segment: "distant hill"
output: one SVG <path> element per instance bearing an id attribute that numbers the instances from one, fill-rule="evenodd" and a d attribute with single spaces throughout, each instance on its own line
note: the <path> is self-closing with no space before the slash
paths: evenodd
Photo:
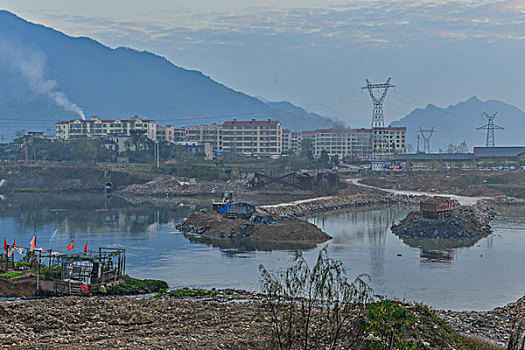
<path id="1" fill-rule="evenodd" d="M 497 100 L 480 101 L 477 97 L 472 97 L 465 101 L 445 108 L 441 108 L 434 105 L 429 105 L 424 109 L 417 109 L 398 121 L 390 123 L 394 126 L 407 126 L 407 143 L 412 144 L 415 150 L 417 143 L 417 132 L 421 126 L 424 129 L 435 127 L 438 131 L 431 137 L 431 145 L 432 151 L 437 151 L 439 147 L 444 148 L 451 143 L 458 144 L 465 140 L 470 148 L 485 145 L 486 131 L 475 129 L 486 124 L 486 120 L 481 117 L 483 112 L 490 114 L 499 112 L 495 119 L 495 124 L 502 126 L 505 130 L 498 130 L 495 134 L 496 146 L 502 146 L 525 145 L 525 112 L 516 107 Z M 423 144 L 421 138 L 420 145 L 422 150 Z"/>
<path id="2" fill-rule="evenodd" d="M 160 124 L 173 124 L 177 126 L 219 122 L 232 118 L 243 119 L 280 119 L 284 127 L 297 130 L 314 129 L 320 127 L 328 127 L 333 123 L 316 114 L 307 112 L 287 102 L 265 102 L 229 88 L 196 71 L 184 69 L 155 54 L 122 47 L 112 49 L 88 38 L 74 38 L 44 26 L 28 22 L 7 11 L 0 11 L 0 81 L 0 119 L 3 125 L 0 134 L 10 135 L 14 129 L 39 130 L 54 129 L 54 123 L 59 120 L 74 117 L 83 111 L 86 116 L 117 117 L 125 118 L 135 115 L 158 120 Z"/>

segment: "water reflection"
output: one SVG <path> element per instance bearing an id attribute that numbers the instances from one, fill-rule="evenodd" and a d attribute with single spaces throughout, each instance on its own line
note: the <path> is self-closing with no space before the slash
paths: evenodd
<path id="1" fill-rule="evenodd" d="M 49 225 L 56 225 L 59 232 L 76 233 L 113 233 L 117 232 L 130 234 L 157 231 L 160 225 L 173 225 L 189 215 L 197 208 L 188 206 L 162 207 L 156 207 L 148 203 L 131 204 L 126 200 L 116 197 L 108 197 L 98 193 L 88 194 L 48 194 L 44 195 L 27 194 L 10 196 L 0 203 L 0 218 L 15 218 L 21 231 L 30 230 L 37 232 Z"/>
<path id="2" fill-rule="evenodd" d="M 276 242 L 252 240 L 244 238 L 216 238 L 190 234 L 184 234 L 191 242 L 196 243 L 206 244 L 220 249 L 221 252 L 227 256 L 234 257 L 240 254 L 244 254 L 249 252 L 281 250 L 286 251 L 302 251 L 314 249 L 317 245 L 315 244 L 284 242 Z"/>

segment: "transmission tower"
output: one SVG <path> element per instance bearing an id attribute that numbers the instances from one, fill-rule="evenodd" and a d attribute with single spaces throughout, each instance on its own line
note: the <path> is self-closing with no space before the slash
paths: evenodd
<path id="1" fill-rule="evenodd" d="M 486 114 L 488 113 L 483 112 L 481 117 L 485 117 L 488 121 L 489 122 L 487 124 L 481 127 L 477 128 L 477 130 L 487 130 L 486 143 L 486 147 L 495 147 L 495 129 L 501 130 L 505 129 L 502 127 L 494 124 L 494 120 L 498 112 L 496 112 L 491 115 Z"/>
<path id="2" fill-rule="evenodd" d="M 372 84 L 367 78 L 366 81 L 367 85 L 361 88 L 361 90 L 367 89 L 368 90 L 373 103 L 373 113 L 371 126 L 372 130 L 370 141 L 373 158 L 379 158 L 389 152 L 390 149 L 387 141 L 384 135 L 384 127 L 383 104 L 389 88 L 396 86 L 390 84 L 391 77 L 385 83 L 379 84 Z M 374 90 L 382 90 L 381 96 L 377 98 L 374 94 Z"/>
<path id="3" fill-rule="evenodd" d="M 433 126 L 432 129 L 422 129 L 420 126 L 419 130 L 419 134 L 420 134 L 424 141 L 424 146 L 423 148 L 425 153 L 429 154 L 430 152 L 430 140 L 433 134 L 433 133 L 437 132 Z"/>

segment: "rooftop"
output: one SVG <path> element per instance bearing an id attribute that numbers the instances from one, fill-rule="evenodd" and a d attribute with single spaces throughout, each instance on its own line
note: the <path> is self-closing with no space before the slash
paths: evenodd
<path id="1" fill-rule="evenodd" d="M 416 153 L 414 154 L 396 154 L 394 157 L 395 160 L 403 161 L 412 160 L 423 161 L 428 160 L 451 161 L 474 161 L 474 154 L 470 153 L 432 153 L 428 154 L 422 153 Z"/>
<path id="2" fill-rule="evenodd" d="M 525 152 L 525 146 L 516 146 L 512 147 L 474 147 L 474 154 L 476 158 L 509 158 L 507 157 L 513 158 L 517 157 Z"/>

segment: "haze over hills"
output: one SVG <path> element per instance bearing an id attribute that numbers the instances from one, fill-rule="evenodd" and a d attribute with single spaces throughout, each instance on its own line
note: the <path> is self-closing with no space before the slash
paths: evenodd
<path id="1" fill-rule="evenodd" d="M 458 144 L 465 140 L 470 149 L 475 146 L 485 146 L 486 130 L 476 130 L 476 128 L 487 124 L 487 120 L 481 116 L 484 111 L 488 114 L 498 113 L 495 119 L 495 124 L 502 126 L 505 130 L 496 130 L 495 136 L 496 146 L 512 146 L 525 144 L 525 112 L 516 107 L 500 101 L 495 100 L 481 101 L 476 97 L 472 97 L 467 100 L 445 108 L 441 108 L 434 105 L 429 105 L 423 109 L 417 109 L 398 121 L 390 123 L 394 126 L 407 126 L 407 144 L 413 145 L 415 151 L 417 144 L 417 132 L 419 128 L 428 129 L 435 127 L 438 131 L 431 137 L 431 147 L 433 152 L 437 152 L 440 147 L 444 149 L 450 144 Z M 421 139 L 419 148 L 423 149 L 423 140 Z"/>
<path id="2" fill-rule="evenodd" d="M 64 119 L 75 118 L 83 114 L 87 116 L 95 115 L 106 118 L 127 118 L 134 115 L 157 120 L 161 124 L 172 124 L 177 126 L 219 122 L 232 118 L 245 119 L 279 119 L 284 127 L 299 130 L 313 129 L 333 125 L 330 121 L 286 102 L 266 102 L 236 91 L 214 81 L 200 72 L 187 70 L 173 64 L 164 58 L 148 52 L 142 52 L 122 47 L 112 49 L 86 37 L 74 38 L 47 27 L 28 22 L 7 11 L 0 11 L 0 78 L 5 83 L 0 85 L 0 110 L 2 122 L 1 134 L 10 139 L 15 130 L 53 130 L 55 122 Z"/>

